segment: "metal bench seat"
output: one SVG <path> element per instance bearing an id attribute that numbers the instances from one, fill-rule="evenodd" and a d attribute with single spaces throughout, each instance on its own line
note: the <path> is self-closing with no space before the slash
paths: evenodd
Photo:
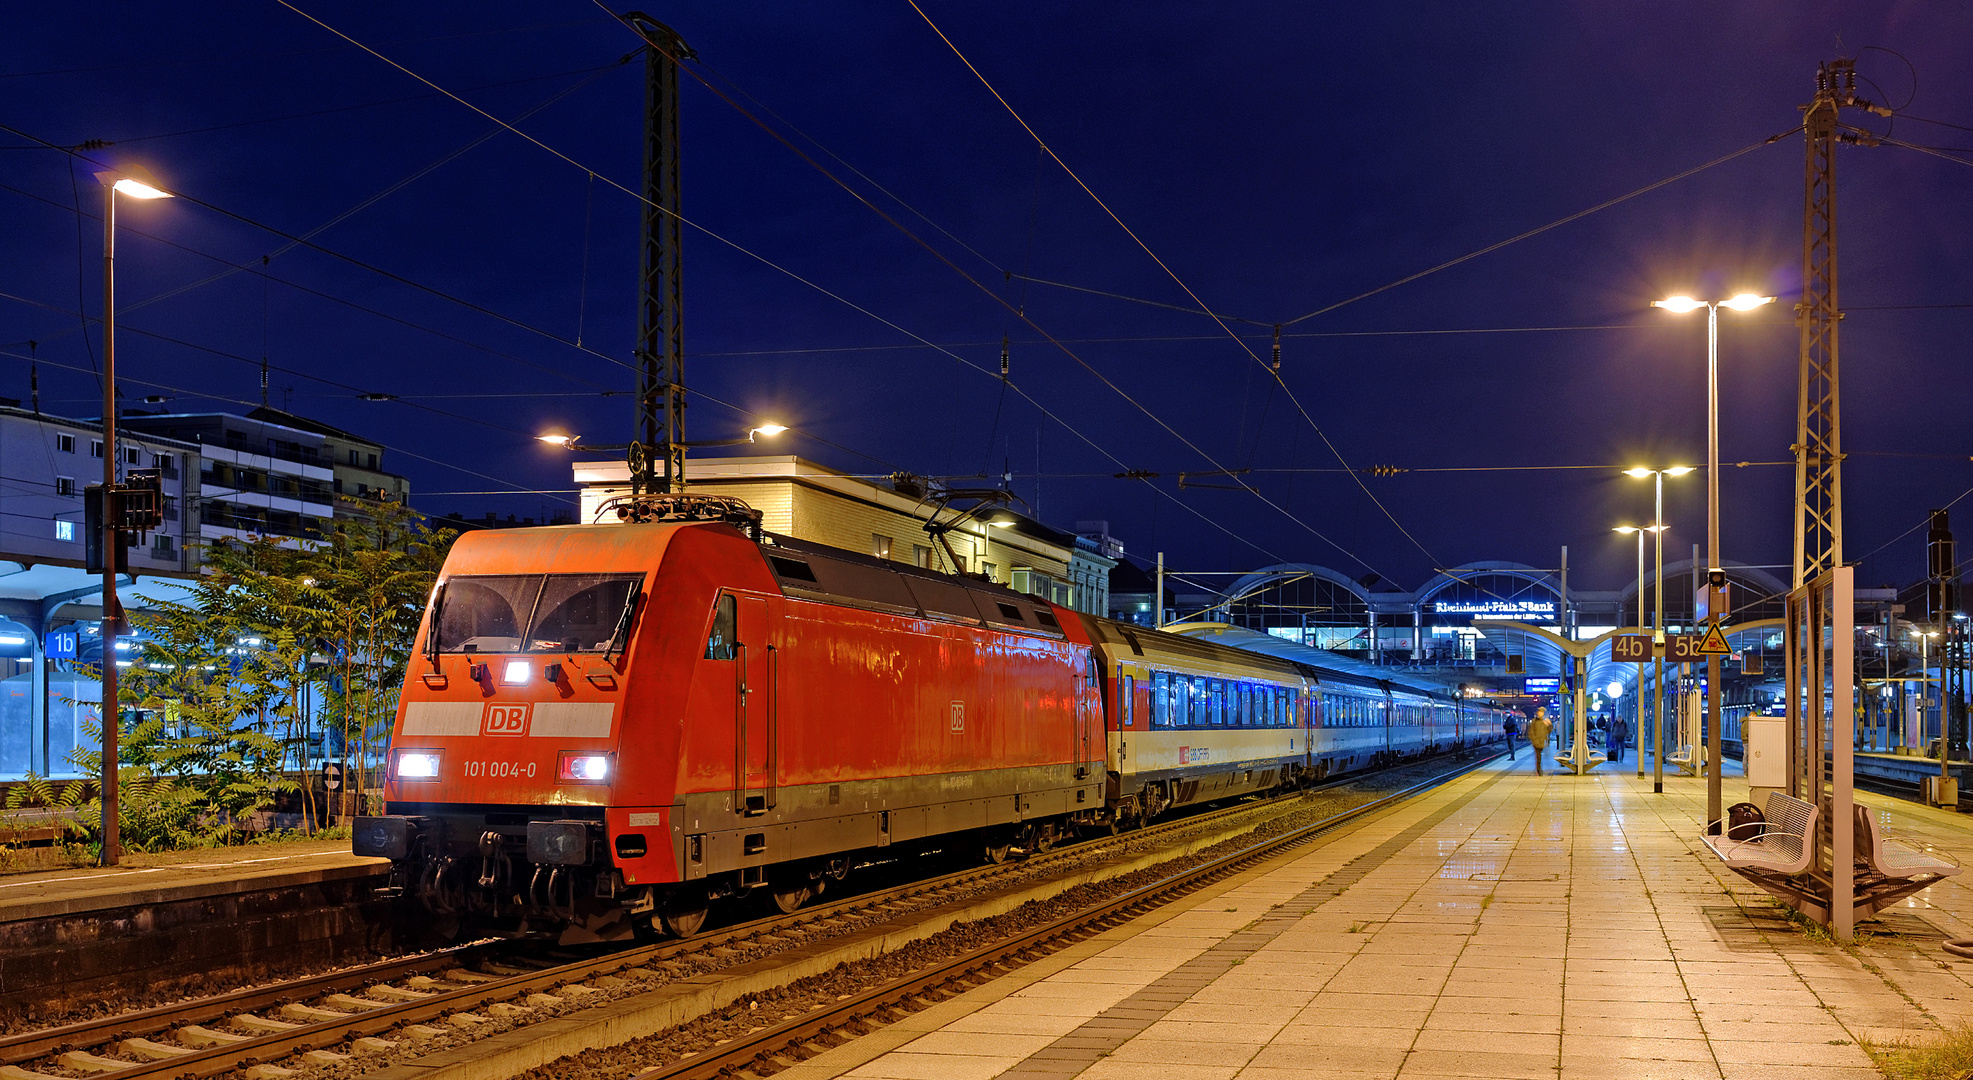
<path id="1" fill-rule="evenodd" d="M 1779 792 L 1769 794 L 1764 815 L 1766 819 L 1755 837 L 1735 840 L 1723 833 L 1703 836 L 1701 841 L 1730 868 L 1767 888 L 1767 882 L 1760 879 L 1773 876 L 1788 877 L 1807 872 L 1813 860 L 1812 839 L 1819 811 L 1816 804 Z"/>
<path id="2" fill-rule="evenodd" d="M 1963 868 L 1949 855 L 1928 851 L 1908 841 L 1886 835 L 1880 828 L 1874 813 L 1867 806 L 1857 805 L 1855 809 L 1855 831 L 1856 867 L 1854 911 L 1857 919 L 1865 918 L 1945 878 L 1960 873 Z"/>

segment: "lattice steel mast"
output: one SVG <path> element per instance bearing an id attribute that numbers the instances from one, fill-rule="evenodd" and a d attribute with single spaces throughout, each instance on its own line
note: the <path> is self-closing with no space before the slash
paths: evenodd
<path id="1" fill-rule="evenodd" d="M 1888 116 L 1890 110 L 1856 96 L 1853 60 L 1838 59 L 1819 66 L 1814 99 L 1803 109 L 1806 144 L 1803 263 L 1803 297 L 1796 310 L 1799 329 L 1798 432 L 1794 450 L 1796 467 L 1794 585 L 1798 588 L 1829 568 L 1842 565 L 1842 498 L 1838 338 L 1841 315 L 1838 303 L 1835 146 L 1840 142 L 1872 142 L 1868 137 L 1843 129 L 1838 112 L 1848 106 Z"/>
<path id="2" fill-rule="evenodd" d="M 639 315 L 635 352 L 638 364 L 635 434 L 628 454 L 631 493 L 684 491 L 684 430 L 685 394 L 682 348 L 681 227 L 679 204 L 678 62 L 696 55 L 672 29 L 638 11 L 621 17 L 647 42 L 643 238 L 641 253 Z"/>

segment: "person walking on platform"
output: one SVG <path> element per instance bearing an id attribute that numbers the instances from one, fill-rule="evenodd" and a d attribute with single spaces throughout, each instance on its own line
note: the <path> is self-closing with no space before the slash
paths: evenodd
<path id="1" fill-rule="evenodd" d="M 1517 720 L 1510 713 L 1503 721 L 1502 727 L 1508 746 L 1510 761 L 1514 758 L 1517 752 L 1515 740 L 1518 730 Z"/>
<path id="2" fill-rule="evenodd" d="M 1620 718 L 1613 717 L 1609 725 L 1606 758 L 1610 763 L 1619 763 L 1623 761 L 1628 738 L 1628 728 L 1626 722 Z"/>
<path id="3" fill-rule="evenodd" d="M 1529 744 L 1534 749 L 1534 765 L 1537 776 L 1543 775 L 1543 756 L 1546 750 L 1552 725 L 1547 716 L 1545 707 L 1539 707 L 1533 720 L 1529 723 L 1527 732 Z"/>

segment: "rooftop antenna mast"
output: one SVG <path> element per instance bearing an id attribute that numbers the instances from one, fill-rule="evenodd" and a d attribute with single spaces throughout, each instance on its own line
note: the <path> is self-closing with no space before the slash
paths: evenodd
<path id="1" fill-rule="evenodd" d="M 684 492 L 684 430 L 685 392 L 682 352 L 681 231 L 679 187 L 678 62 L 696 56 L 674 30 L 640 12 L 628 12 L 620 18 L 646 42 L 646 84 L 643 239 L 640 263 L 639 315 L 635 351 L 639 371 L 634 436 L 628 452 L 631 493 Z"/>

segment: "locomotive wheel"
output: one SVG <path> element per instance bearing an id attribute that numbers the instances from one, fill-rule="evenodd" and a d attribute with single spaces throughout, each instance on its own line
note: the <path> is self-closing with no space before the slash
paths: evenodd
<path id="1" fill-rule="evenodd" d="M 1011 855 L 1012 844 L 1003 836 L 985 842 L 983 846 L 983 856 L 986 863 L 994 865 L 1005 863 Z"/>
<path id="2" fill-rule="evenodd" d="M 1034 854 L 1044 854 L 1051 850 L 1055 843 L 1057 837 L 1055 827 L 1051 824 L 1035 826 L 1030 849 Z"/>
<path id="3" fill-rule="evenodd" d="M 815 893 L 806 879 L 802 879 L 799 883 L 777 882 L 770 885 L 769 889 L 771 901 L 776 909 L 784 914 L 791 914 L 804 905 Z"/>
<path id="4" fill-rule="evenodd" d="M 688 938 L 698 933 L 707 919 L 709 903 L 704 892 L 696 889 L 680 889 L 669 894 L 659 907 L 658 918 L 665 931 L 677 938 Z"/>

